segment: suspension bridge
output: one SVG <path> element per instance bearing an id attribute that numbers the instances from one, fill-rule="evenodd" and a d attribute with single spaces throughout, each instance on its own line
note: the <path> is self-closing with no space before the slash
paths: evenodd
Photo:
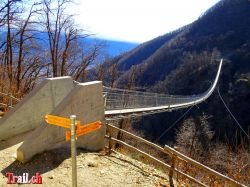
<path id="1" fill-rule="evenodd" d="M 104 87 L 103 93 L 105 100 L 105 115 L 108 116 L 128 114 L 135 113 L 157 112 L 161 112 L 179 109 L 188 107 L 194 105 L 196 105 L 206 100 L 214 91 L 218 81 L 221 70 L 223 60 L 221 59 L 216 76 L 213 83 L 207 91 L 203 93 L 195 95 L 189 96 L 181 96 L 161 94 L 128 90 L 114 88 Z"/>
<path id="2" fill-rule="evenodd" d="M 59 147 L 64 144 L 65 136 L 65 131 L 59 128 L 45 125 L 44 116 L 48 114 L 64 117 L 68 117 L 72 114 L 76 115 L 78 120 L 83 124 L 87 124 L 98 120 L 103 122 L 109 119 L 121 118 L 127 115 L 146 115 L 152 113 L 156 113 L 175 110 L 196 105 L 206 100 L 214 92 L 221 70 L 223 61 L 221 58 L 216 75 L 213 82 L 210 87 L 206 92 L 190 96 L 182 96 L 170 95 L 146 92 L 104 87 L 100 81 L 96 81 L 85 83 L 74 82 L 71 77 L 67 77 L 47 78 L 30 93 L 19 101 L 10 95 L 9 107 L 12 107 L 13 101 L 18 102 L 12 109 L 0 119 L 0 149 L 1 147 L 1 141 L 7 140 L 18 135 L 26 133 L 30 135 L 23 137 L 21 146 L 17 150 L 17 159 L 22 162 L 26 162 L 36 154 L 41 152 Z M 83 137 L 79 138 L 79 147 L 91 150 L 99 150 L 103 148 L 105 143 L 104 134 L 105 136 L 105 124 L 101 129 Z"/>

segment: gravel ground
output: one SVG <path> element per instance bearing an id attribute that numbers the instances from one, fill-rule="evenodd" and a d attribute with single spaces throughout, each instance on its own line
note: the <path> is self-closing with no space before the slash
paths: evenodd
<path id="1" fill-rule="evenodd" d="M 113 154 L 110 156 L 103 155 L 102 153 L 94 153 L 78 150 L 77 163 L 77 174 L 78 186 L 95 187 L 118 187 L 122 186 L 126 187 L 153 186 L 169 186 L 167 179 L 167 175 L 160 171 L 155 169 L 153 166 L 146 165 L 131 158 L 120 154 Z M 29 184 L 21 185 L 22 187 L 31 186 L 59 186 L 71 186 L 71 167 L 70 150 L 66 148 L 45 152 L 36 156 L 29 162 L 23 165 L 14 159 L 13 154 L 18 146 L 18 144 L 7 148 L 0 147 L 0 186 L 19 186 L 17 185 L 7 185 L 7 179 L 6 172 L 12 172 L 16 175 L 21 175 L 24 173 L 29 173 L 29 176 L 34 176 L 38 171 L 42 177 L 42 185 L 33 185 Z"/>

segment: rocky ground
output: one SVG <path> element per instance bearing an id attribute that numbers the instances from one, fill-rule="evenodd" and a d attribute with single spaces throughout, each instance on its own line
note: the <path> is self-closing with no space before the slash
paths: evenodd
<path id="1" fill-rule="evenodd" d="M 122 186 L 126 187 L 147 186 L 169 186 L 166 174 L 156 169 L 152 166 L 146 165 L 126 156 L 119 154 L 112 154 L 110 157 L 101 153 L 94 153 L 78 150 L 77 163 L 77 172 L 78 186 L 103 187 L 117 187 Z M 13 156 L 13 154 L 18 145 L 15 145 L 4 149 L 0 147 L 0 186 L 19 186 L 17 185 L 7 185 L 7 181 L 6 172 L 12 172 L 16 175 L 21 175 L 24 173 L 29 173 L 29 176 L 34 176 L 38 171 L 42 177 L 42 185 L 37 186 L 71 186 L 71 165 L 70 150 L 65 148 L 46 152 L 36 156 L 29 163 L 23 164 L 17 162 Z M 34 186 L 30 184 L 26 184 L 22 187 L 29 186 Z"/>

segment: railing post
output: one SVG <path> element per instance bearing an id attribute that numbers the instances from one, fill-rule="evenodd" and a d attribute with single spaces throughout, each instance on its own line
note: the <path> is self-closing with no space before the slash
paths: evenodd
<path id="1" fill-rule="evenodd" d="M 126 104 L 125 97 L 125 89 L 122 93 L 122 97 L 121 100 L 123 109 L 124 107 L 125 109 Z"/>
<path id="2" fill-rule="evenodd" d="M 178 169 L 179 167 L 179 161 L 177 158 L 175 161 L 175 168 Z M 180 148 L 176 146 L 174 146 L 174 149 L 179 152 L 180 150 Z M 176 180 L 178 181 L 179 175 L 177 172 Z"/>
<path id="3" fill-rule="evenodd" d="M 169 179 L 170 187 L 174 187 L 173 180 L 173 173 L 175 168 L 176 156 L 175 154 L 172 154 L 171 163 L 171 168 L 169 172 Z"/>
<path id="4" fill-rule="evenodd" d="M 175 166 L 176 157 L 177 156 L 173 155 L 171 161 L 171 169 L 169 173 L 169 177 L 172 178 L 173 177 L 173 173 Z"/>
<path id="5" fill-rule="evenodd" d="M 213 176 L 208 177 L 210 178 L 210 182 L 209 186 L 214 186 L 215 184 L 215 177 Z"/>
<path id="6" fill-rule="evenodd" d="M 156 108 L 158 105 L 158 97 L 156 92 L 155 96 L 156 100 Z"/>
<path id="7" fill-rule="evenodd" d="M 173 180 L 173 173 L 175 169 L 176 163 L 177 161 L 178 163 L 177 154 L 176 156 L 173 152 L 172 154 L 171 163 L 171 168 L 169 173 L 169 177 L 170 187 L 174 187 Z M 177 151 L 179 151 L 179 148 L 175 146 L 174 149 Z"/>
<path id="8" fill-rule="evenodd" d="M 107 98 L 108 92 L 107 92 L 103 95 L 104 101 L 104 107 L 106 110 Z"/>
<path id="9" fill-rule="evenodd" d="M 112 139 L 111 141 L 112 133 L 112 128 L 108 126 L 107 125 L 107 129 L 108 133 L 107 131 L 108 137 L 108 155 L 110 155 L 112 150 L 112 141 L 111 143 Z"/>

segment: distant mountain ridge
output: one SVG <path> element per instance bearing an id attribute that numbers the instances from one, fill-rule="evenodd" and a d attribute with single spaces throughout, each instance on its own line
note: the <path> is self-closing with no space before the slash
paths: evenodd
<path id="1" fill-rule="evenodd" d="M 104 39 L 100 38 L 88 37 L 90 38 L 86 38 L 85 41 L 87 43 L 92 44 L 96 42 L 99 43 L 104 43 L 104 46 L 106 51 L 110 57 L 114 57 L 115 56 L 120 55 L 133 49 L 139 45 L 138 43 L 135 43 L 123 41 L 119 41 L 108 39 Z"/>
<path id="2" fill-rule="evenodd" d="M 111 57 L 116 57 L 114 56 L 120 55 L 135 48 L 135 47 L 139 45 L 139 43 L 135 43 L 123 41 L 119 41 L 108 39 L 99 38 L 91 37 L 87 37 L 82 40 L 82 45 L 86 46 L 87 49 L 89 46 L 93 46 L 95 44 L 102 44 L 103 46 L 103 50 L 106 54 L 107 55 Z M 48 38 L 47 33 L 43 32 L 36 32 L 35 35 L 37 39 L 39 39 L 40 44 L 45 45 L 43 46 L 48 46 L 47 39 L 48 41 Z M 4 31 L 0 31 L 0 40 L 2 36 L 3 37 L 6 32 Z"/>

